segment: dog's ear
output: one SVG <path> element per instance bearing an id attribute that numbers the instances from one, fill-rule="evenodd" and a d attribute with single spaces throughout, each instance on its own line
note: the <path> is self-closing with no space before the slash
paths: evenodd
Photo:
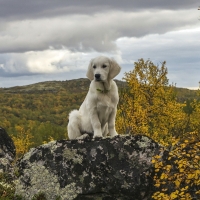
<path id="1" fill-rule="evenodd" d="M 108 74 L 109 79 L 112 79 L 118 75 L 121 70 L 121 68 L 115 60 L 111 59 L 110 60 L 110 67 L 109 76 Z"/>
<path id="2" fill-rule="evenodd" d="M 94 78 L 94 76 L 92 68 L 93 59 L 92 59 L 89 64 L 88 69 L 86 75 L 88 78 L 88 80 L 89 78 L 91 82 Z"/>

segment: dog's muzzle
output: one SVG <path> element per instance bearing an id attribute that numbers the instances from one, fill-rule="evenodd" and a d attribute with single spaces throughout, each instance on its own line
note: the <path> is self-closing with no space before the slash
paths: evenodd
<path id="1" fill-rule="evenodd" d="M 101 81 L 101 75 L 99 74 L 95 74 L 95 80 L 97 81 Z"/>

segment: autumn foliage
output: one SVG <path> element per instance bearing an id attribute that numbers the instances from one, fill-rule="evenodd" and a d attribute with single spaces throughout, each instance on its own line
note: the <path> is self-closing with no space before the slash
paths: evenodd
<path id="1" fill-rule="evenodd" d="M 199 199 L 200 195 L 200 141 L 196 133 L 188 133 L 188 136 L 182 140 L 178 139 L 174 139 L 171 148 L 167 157 L 165 160 L 161 160 L 159 155 L 155 157 L 152 162 L 155 166 L 155 174 L 154 179 L 155 183 L 156 191 L 153 196 L 153 199 L 159 200 L 166 199 L 166 200 L 175 199 L 188 200 Z"/>
<path id="2" fill-rule="evenodd" d="M 145 61 L 141 59 L 137 62 L 135 62 L 135 67 L 133 71 L 126 73 L 124 79 L 127 84 L 121 92 L 119 105 L 118 110 L 117 126 L 118 132 L 123 133 L 145 134 L 151 137 L 156 140 L 160 143 L 164 144 L 168 144 L 168 142 L 172 137 L 181 133 L 182 134 L 184 127 L 184 122 L 185 114 L 183 111 L 184 104 L 181 104 L 176 101 L 176 96 L 174 92 L 174 85 L 168 85 L 167 72 L 166 64 L 167 63 L 163 62 L 161 68 L 155 65 L 149 60 Z"/>
<path id="3" fill-rule="evenodd" d="M 30 148 L 33 143 L 32 140 L 33 137 L 30 132 L 30 129 L 26 131 L 23 127 L 16 125 L 16 127 L 15 127 L 18 132 L 19 133 L 15 136 L 12 136 L 12 138 L 14 142 L 16 148 L 16 152 L 17 158 L 18 158 L 26 153 Z"/>
<path id="4" fill-rule="evenodd" d="M 166 63 L 162 62 L 161 67 L 155 65 L 149 60 L 145 61 L 141 59 L 136 63 L 133 71 L 126 73 L 124 79 L 126 83 L 120 93 L 120 100 L 116 125 L 119 133 L 142 134 L 149 136 L 162 145 L 166 152 L 169 152 L 167 160 L 161 160 L 159 155 L 152 160 L 155 168 L 155 174 L 154 178 L 156 190 L 151 198 L 158 200 L 169 200 L 174 199 L 179 200 L 200 199 L 200 119 L 200 102 L 196 100 L 193 100 L 182 103 L 178 102 L 174 91 L 175 86 L 168 84 Z"/>

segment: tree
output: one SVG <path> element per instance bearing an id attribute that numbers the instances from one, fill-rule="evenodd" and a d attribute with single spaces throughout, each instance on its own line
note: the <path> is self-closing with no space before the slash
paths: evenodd
<path id="1" fill-rule="evenodd" d="M 18 133 L 17 136 L 13 136 L 12 134 L 12 138 L 16 147 L 16 157 L 17 159 L 21 156 L 25 154 L 29 150 L 33 143 L 32 140 L 33 137 L 30 132 L 30 129 L 27 130 L 23 129 L 25 128 L 17 125 L 16 124 L 15 129 L 16 129 Z"/>
<path id="2" fill-rule="evenodd" d="M 134 69 L 131 71 L 125 74 L 124 80 L 126 81 L 126 85 L 120 92 L 120 100 L 118 108 L 117 123 L 116 121 L 118 133 L 145 134 L 149 136 L 162 143 L 169 141 L 169 137 L 182 133 L 184 128 L 184 123 L 185 114 L 182 112 L 183 104 L 177 103 L 173 85 L 169 85 L 167 77 L 167 73 L 166 62 L 162 63 L 160 68 L 153 63 L 149 60 L 145 61 L 143 59 L 139 59 L 139 61 L 134 63 Z"/>

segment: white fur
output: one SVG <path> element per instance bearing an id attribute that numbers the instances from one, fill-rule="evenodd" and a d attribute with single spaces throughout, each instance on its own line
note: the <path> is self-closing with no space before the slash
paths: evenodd
<path id="1" fill-rule="evenodd" d="M 68 131 L 68 135 L 69 139 L 81 139 L 87 136 L 87 133 L 91 133 L 95 137 L 100 137 L 108 135 L 113 136 L 117 135 L 115 128 L 115 120 L 117 108 L 118 100 L 119 102 L 118 89 L 116 83 L 112 79 L 120 72 L 121 68 L 115 61 L 103 56 L 102 56 L 92 59 L 88 67 L 87 76 L 91 81 L 90 87 L 86 97 L 79 110 L 73 110 L 69 115 Z"/>

